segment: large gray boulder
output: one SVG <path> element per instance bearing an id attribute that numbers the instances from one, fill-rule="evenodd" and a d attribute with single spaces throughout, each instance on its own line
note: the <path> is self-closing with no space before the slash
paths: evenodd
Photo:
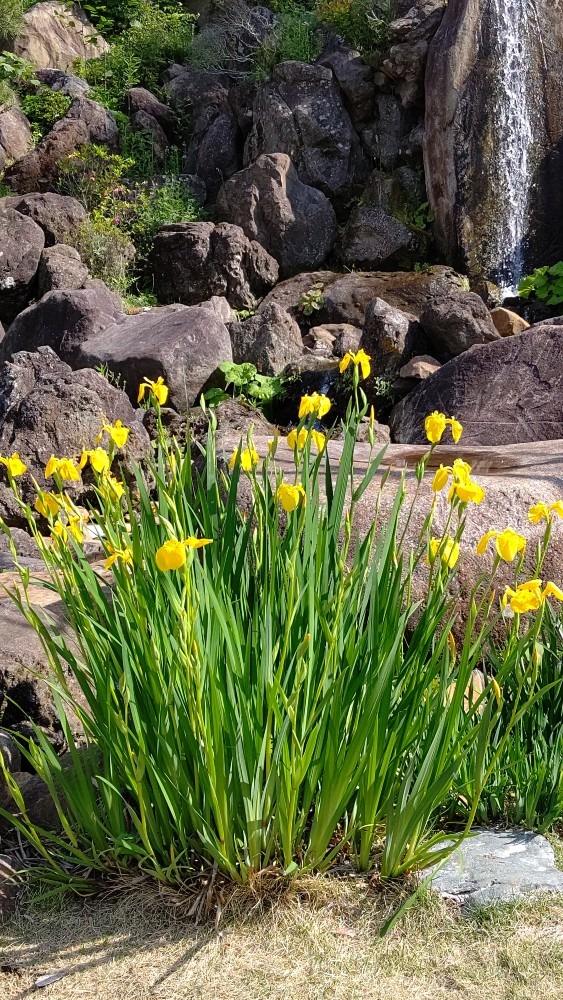
<path id="1" fill-rule="evenodd" d="M 170 403 L 181 411 L 187 411 L 196 401 L 202 390 L 212 383 L 221 362 L 233 360 L 228 329 L 211 306 L 207 307 L 168 305 L 134 315 L 120 317 L 117 322 L 81 343 L 76 360 L 76 367 L 91 367 L 103 365 L 124 381 L 126 390 L 132 401 L 136 401 L 139 383 L 146 377 L 154 380 L 162 376 L 170 391 Z"/>
<path id="2" fill-rule="evenodd" d="M 447 361 L 474 346 L 500 339 L 500 334 L 494 324 L 489 311 L 479 295 L 469 292 L 462 292 L 454 296 L 438 296 L 429 301 L 421 315 L 420 321 L 429 339 L 435 356 L 441 361 Z"/>
<path id="3" fill-rule="evenodd" d="M 339 257 L 348 265 L 376 269 L 400 260 L 413 246 L 413 235 L 410 229 L 401 221 L 388 214 L 382 209 L 376 206 L 362 205 L 355 209 L 350 217 L 343 234 Z"/>
<path id="4" fill-rule="evenodd" d="M 187 150 L 186 169 L 191 174 L 197 175 L 205 184 L 208 202 L 213 203 L 224 181 L 236 173 L 242 167 L 242 137 L 236 118 L 226 105 L 221 108 L 209 107 L 202 111 L 196 120 Z"/>
<path id="5" fill-rule="evenodd" d="M 248 238 L 239 226 L 224 223 L 216 225 L 210 222 L 168 224 L 162 227 L 154 238 L 152 260 L 155 290 L 161 302 L 194 305 L 214 296 L 224 296 L 235 309 L 252 309 L 256 303 L 277 281 L 279 270 L 276 260 L 257 242 Z"/>
<path id="6" fill-rule="evenodd" d="M 61 243 L 45 249 L 41 256 L 37 275 L 38 293 L 40 298 L 51 291 L 63 289 L 73 290 L 83 288 L 89 277 L 89 272 L 76 249 Z"/>
<path id="7" fill-rule="evenodd" d="M 563 326 L 541 326 L 514 336 L 472 348 L 450 361 L 426 379 L 393 409 L 390 422 L 394 440 L 403 443 L 424 443 L 424 418 L 433 411 L 439 410 L 460 420 L 464 428 L 463 445 L 501 445 L 563 439 Z"/>
<path id="8" fill-rule="evenodd" d="M 423 352 L 425 345 L 424 335 L 421 327 L 415 316 L 395 308 L 380 298 L 374 298 L 367 306 L 360 345 L 372 358 L 372 368 L 375 373 L 387 377 L 395 377 L 410 358 Z"/>
<path id="9" fill-rule="evenodd" d="M 91 449 L 103 424 L 120 419 L 131 431 L 124 454 L 124 459 L 141 459 L 148 449 L 148 438 L 137 413 L 124 392 L 95 371 L 89 370 L 74 372 L 48 348 L 44 347 L 33 353 L 21 352 L 0 368 L 0 454 L 10 454 L 16 450 L 29 469 L 19 482 L 23 499 L 33 504 L 36 495 L 31 476 L 45 489 L 52 487 L 52 481 L 44 478 L 45 466 L 51 455 L 79 458 L 83 449 Z M 4 477 L 0 485 L 0 514 L 10 524 L 25 524 L 25 520 Z M 68 485 L 74 497 L 80 496 L 83 488 L 81 483 Z"/>
<path id="10" fill-rule="evenodd" d="M 4 109 L 0 108 L 0 172 L 25 155 L 33 147 L 33 139 L 29 122 L 27 118 L 17 106 Z"/>
<path id="11" fill-rule="evenodd" d="M 91 23 L 82 9 L 76 4 L 69 6 L 59 0 L 46 0 L 28 8 L 24 15 L 23 27 L 12 44 L 12 48 L 15 53 L 39 68 L 51 68 L 66 70 L 79 59 L 88 59 L 100 56 L 109 50 L 109 46 L 100 33 Z"/>
<path id="12" fill-rule="evenodd" d="M 38 267 L 45 240 L 43 232 L 36 223 L 10 208 L 2 208 L 0 212 L 0 321 L 9 323 L 24 308 L 32 295 Z"/>
<path id="13" fill-rule="evenodd" d="M 336 217 L 330 201 L 322 192 L 301 182 L 289 157 L 282 153 L 260 156 L 253 164 L 238 172 L 224 184 L 219 193 L 216 209 L 218 217 L 241 227 L 249 239 L 258 241 L 279 263 L 281 276 L 287 277 L 300 271 L 317 267 L 325 260 L 331 249 L 336 235 Z"/>
<path id="14" fill-rule="evenodd" d="M 265 309 L 242 322 L 230 324 L 230 332 L 234 362 L 240 364 L 247 362 L 253 363 L 261 374 L 277 375 L 290 363 L 299 359 L 303 354 L 303 343 L 299 325 L 288 313 L 275 303 L 270 303 Z"/>
<path id="15" fill-rule="evenodd" d="M 275 67 L 271 80 L 259 88 L 254 104 L 253 114 L 254 124 L 246 144 L 245 163 L 251 163 L 262 154 L 286 153 L 291 159 L 302 182 L 318 188 L 332 198 L 343 198 L 349 195 L 350 191 L 363 183 L 369 172 L 369 165 L 347 111 L 339 88 L 329 67 L 298 62 L 284 62 Z"/>
<path id="16" fill-rule="evenodd" d="M 51 192 L 26 194 L 22 199 L 11 198 L 12 207 L 22 214 L 28 216 L 41 227 L 45 235 L 45 247 L 50 247 L 57 243 L 69 243 L 69 237 L 73 237 L 87 218 L 87 214 L 82 204 L 75 198 Z"/>
<path id="17" fill-rule="evenodd" d="M 374 116 L 375 87 L 372 68 L 362 60 L 360 53 L 344 42 L 340 42 L 329 51 L 325 51 L 318 61 L 319 65 L 326 66 L 331 69 L 338 84 L 344 96 L 345 104 L 355 129 L 359 130 L 372 120 Z"/>
<path id="18" fill-rule="evenodd" d="M 11 325 L 0 347 L 0 360 L 7 360 L 14 352 L 35 350 L 42 346 L 49 346 L 64 360 L 72 364 L 76 358 L 79 344 L 114 323 L 122 314 L 119 298 L 100 281 L 88 281 L 87 287 L 76 290 L 61 289 L 48 292 L 40 301 L 24 310 Z"/>

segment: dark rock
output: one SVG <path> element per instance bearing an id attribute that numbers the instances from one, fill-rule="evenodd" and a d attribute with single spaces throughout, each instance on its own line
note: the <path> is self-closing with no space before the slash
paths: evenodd
<path id="1" fill-rule="evenodd" d="M 259 312 L 270 302 L 275 301 L 294 316 L 302 326 L 309 325 L 302 309 L 302 296 L 313 288 L 319 288 L 321 295 L 321 309 L 315 313 L 315 325 L 322 323 L 349 323 L 358 327 L 362 326 L 367 305 L 375 297 L 381 298 L 389 304 L 418 318 L 428 302 L 439 295 L 456 295 L 464 289 L 466 280 L 450 268 L 439 266 L 434 266 L 422 272 L 364 272 L 342 273 L 318 271 L 300 274 L 279 284 L 268 294 L 259 308 Z"/>
<path id="2" fill-rule="evenodd" d="M 240 364 L 247 362 L 253 363 L 261 374 L 277 375 L 290 363 L 299 358 L 303 353 L 303 345 L 300 329 L 295 320 L 275 303 L 271 303 L 264 310 L 242 322 L 231 324 L 230 331 L 233 361 Z"/>
<path id="3" fill-rule="evenodd" d="M 397 166 L 401 149 L 401 143 L 403 131 L 403 118 L 400 100 L 394 94 L 378 93 L 376 97 L 376 114 L 375 121 L 363 129 L 361 136 L 364 147 L 373 160 L 377 163 L 380 169 L 386 171 L 392 170 Z"/>
<path id="4" fill-rule="evenodd" d="M 62 93 L 72 98 L 76 98 L 84 96 L 90 91 L 90 86 L 85 79 L 67 73 L 61 69 L 46 68 L 35 71 L 35 75 L 41 84 L 48 87 L 54 91 Z"/>
<path id="5" fill-rule="evenodd" d="M 8 166 L 25 155 L 33 147 L 33 139 L 29 122 L 19 108 L 14 106 L 5 110 L 0 110 L 0 170 L 4 170 Z"/>
<path id="6" fill-rule="evenodd" d="M 343 234 L 340 252 L 341 259 L 348 265 L 356 265 L 374 269 L 398 261 L 413 245 L 413 234 L 406 225 L 377 207 L 362 205 L 353 211 Z"/>
<path id="7" fill-rule="evenodd" d="M 131 124 L 133 132 L 139 132 L 143 133 L 150 138 L 150 146 L 152 155 L 156 165 L 162 165 L 165 161 L 167 151 L 169 147 L 169 142 L 166 134 L 157 120 L 151 115 L 142 110 L 135 113 L 131 119 Z"/>
<path id="8" fill-rule="evenodd" d="M 342 358 L 348 352 L 356 353 L 359 349 L 362 336 L 362 329 L 347 323 L 342 323 L 338 324 L 325 324 L 325 328 L 335 332 L 335 339 L 333 349 L 334 356 Z"/>
<path id="9" fill-rule="evenodd" d="M 78 290 L 59 290 L 48 292 L 39 302 L 23 311 L 11 325 L 0 347 L 0 360 L 4 360 L 17 351 L 34 350 L 41 346 L 51 347 L 60 357 L 72 363 L 76 359 L 79 344 L 114 323 L 122 313 L 118 298 L 100 282 L 88 282 L 88 286 Z"/>
<path id="10" fill-rule="evenodd" d="M 253 107 L 257 92 L 257 86 L 254 82 L 245 80 L 240 83 L 229 91 L 228 100 L 228 105 L 232 113 L 235 117 L 242 134 L 246 138 L 252 126 L 253 120 Z"/>
<path id="11" fill-rule="evenodd" d="M 50 793 L 47 785 L 38 775 L 27 772 L 17 772 L 11 776 L 15 781 L 23 798 L 27 817 L 31 823 L 43 830 L 58 830 L 61 826 L 55 803 Z M 4 794 L 0 793 L 0 803 L 2 807 L 16 816 L 20 814 L 17 804 L 6 788 Z"/>
<path id="12" fill-rule="evenodd" d="M 237 172 L 242 165 L 242 137 L 235 116 L 226 108 L 219 110 L 211 106 L 200 113 L 196 121 L 187 152 L 187 170 L 201 178 L 205 184 L 208 200 L 214 202 L 223 182 Z"/>
<path id="13" fill-rule="evenodd" d="M 178 71 L 165 85 L 165 90 L 168 96 L 170 104 L 173 109 L 185 112 L 190 111 L 195 119 L 202 111 L 211 106 L 220 107 L 225 105 L 232 82 L 226 73 L 211 71 L 194 67 L 178 67 Z"/>
<path id="14" fill-rule="evenodd" d="M 232 360 L 231 342 L 227 328 L 211 309 L 178 305 L 167 305 L 134 315 L 121 317 L 118 322 L 83 342 L 79 349 L 77 363 L 81 366 L 105 365 L 113 373 L 120 376 L 126 382 L 126 390 L 132 401 L 136 401 L 138 387 L 145 377 L 155 380 L 162 376 L 170 390 L 170 403 L 184 413 L 195 403 L 202 390 L 211 386 L 220 362 Z"/>
<path id="15" fill-rule="evenodd" d="M 257 241 L 247 238 L 240 227 L 223 223 L 216 225 L 210 222 L 170 224 L 161 228 L 154 238 L 152 261 L 155 288 L 161 302 L 178 302 L 188 305 L 195 305 L 213 296 L 224 296 L 233 307 L 240 309 L 253 308 L 259 298 L 277 282 L 278 264 Z"/>
<path id="16" fill-rule="evenodd" d="M 382 65 L 383 72 L 391 78 L 404 106 L 422 105 L 424 93 L 424 77 L 429 44 L 440 26 L 447 0 L 420 0 L 418 4 L 413 4 L 407 14 L 390 25 L 389 34 L 393 43 Z"/>
<path id="17" fill-rule="evenodd" d="M 394 308 L 380 298 L 375 298 L 367 305 L 363 330 L 360 346 L 371 356 L 374 375 L 394 378 L 405 363 L 415 354 L 424 350 L 425 342 L 421 326 L 415 316 Z"/>
<path id="18" fill-rule="evenodd" d="M 402 443 L 424 443 L 424 418 L 432 411 L 439 410 L 460 420 L 464 428 L 463 445 L 503 445 L 524 442 L 546 441 L 563 438 L 563 327 L 541 326 L 525 333 L 472 348 L 452 360 L 426 379 L 395 408 L 390 416 L 393 439 Z"/>
<path id="19" fill-rule="evenodd" d="M 480 297 L 472 292 L 463 292 L 452 296 L 437 296 L 428 303 L 421 315 L 420 321 L 430 341 L 432 349 L 440 361 L 447 361 L 475 345 L 499 339 L 500 335 L 494 325 L 490 313 Z"/>
<path id="20" fill-rule="evenodd" d="M 82 288 L 89 277 L 88 268 L 82 263 L 78 250 L 62 243 L 44 250 L 41 256 L 37 275 L 39 298 L 51 291 L 63 289 L 72 290 Z"/>
<path id="21" fill-rule="evenodd" d="M 37 271 L 45 240 L 43 232 L 36 223 L 10 208 L 0 209 L 0 321 L 9 322 L 24 308 L 32 294 Z"/>
<path id="22" fill-rule="evenodd" d="M 138 112 L 143 112 L 149 115 L 156 120 L 164 131 L 169 136 L 173 132 L 174 126 L 174 115 L 168 106 L 162 102 L 153 94 L 148 90 L 142 87 L 133 87 L 127 92 L 126 97 L 127 104 L 130 115 L 133 116 Z"/>
<path id="23" fill-rule="evenodd" d="M 21 768 L 21 754 L 18 746 L 13 736 L 0 728 L 0 755 L 6 768 L 10 772 L 19 771 Z"/>
<path id="24" fill-rule="evenodd" d="M 50 247 L 57 243 L 64 243 L 68 241 L 69 237 L 74 235 L 87 218 L 87 214 L 82 204 L 75 198 L 50 192 L 27 194 L 22 198 L 17 200 L 13 207 L 22 214 L 28 216 L 41 227 L 45 235 L 45 246 Z"/>
<path id="25" fill-rule="evenodd" d="M 283 154 L 260 156 L 255 163 L 236 174 L 224 184 L 219 193 L 216 209 L 219 216 L 241 227 L 249 238 L 257 241 L 279 262 L 281 274 L 285 277 L 305 269 L 319 266 L 327 257 L 336 236 L 336 217 L 331 204 L 324 194 L 300 181 L 289 157 Z"/>
<path id="26" fill-rule="evenodd" d="M 87 128 L 90 142 L 109 146 L 112 150 L 117 150 L 119 143 L 119 133 L 114 116 L 100 104 L 86 97 L 81 97 L 74 100 L 65 117 L 68 121 L 78 120 L 84 123 Z"/>
<path id="27" fill-rule="evenodd" d="M 375 92 L 372 69 L 362 59 L 359 53 L 347 44 L 341 43 L 333 51 L 323 54 L 317 63 L 329 67 L 332 71 L 345 98 L 346 107 L 355 128 L 359 130 L 373 119 Z"/>
<path id="28" fill-rule="evenodd" d="M 291 159 L 301 182 L 318 188 L 331 198 L 348 198 L 353 190 L 363 183 L 369 171 L 369 166 L 331 70 L 327 67 L 298 62 L 286 62 L 276 65 L 271 80 L 258 89 L 253 111 L 254 123 L 245 148 L 245 163 L 251 163 L 262 154 L 275 154 L 286 153 Z"/>

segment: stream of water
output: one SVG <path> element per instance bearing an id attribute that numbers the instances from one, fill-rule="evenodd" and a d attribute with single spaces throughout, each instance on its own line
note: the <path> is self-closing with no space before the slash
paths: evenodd
<path id="1" fill-rule="evenodd" d="M 533 120 L 533 90 L 529 85 L 528 75 L 533 71 L 528 45 L 530 29 L 530 0 L 490 0 L 491 39 L 499 75 L 494 105 L 496 143 L 495 162 L 492 169 L 498 194 L 498 212 L 490 249 L 490 259 L 496 272 L 496 280 L 504 291 L 513 292 L 526 272 L 526 249 L 533 168 L 532 159 L 534 137 Z"/>

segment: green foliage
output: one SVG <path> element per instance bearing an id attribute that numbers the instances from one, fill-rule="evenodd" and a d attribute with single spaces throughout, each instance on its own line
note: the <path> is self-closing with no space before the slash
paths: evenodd
<path id="1" fill-rule="evenodd" d="M 87 13 L 89 18 L 104 36 L 108 38 L 128 27 L 133 21 L 139 17 L 143 7 L 143 0 L 88 0 L 81 5 Z"/>
<path id="2" fill-rule="evenodd" d="M 50 130 L 55 123 L 67 113 L 72 102 L 71 98 L 59 92 L 53 91 L 48 87 L 40 86 L 37 90 L 24 96 L 21 101 L 21 106 L 30 123 L 33 137 L 35 142 L 39 142 Z"/>
<path id="3" fill-rule="evenodd" d="M 218 366 L 225 376 L 225 382 L 226 388 L 233 387 L 233 395 L 244 400 L 254 406 L 266 406 L 285 394 L 287 385 L 290 380 L 287 376 L 281 374 L 277 376 L 268 376 L 259 374 L 255 366 L 250 363 L 237 364 L 230 362 L 224 362 Z M 216 401 L 218 397 L 213 397 Z"/>
<path id="4" fill-rule="evenodd" d="M 492 610 L 490 577 L 479 582 L 472 596 L 466 635 L 456 652 L 449 637 L 456 613 L 448 597 L 453 571 L 437 556 L 419 604 L 411 602 L 413 576 L 423 569 L 435 510 L 431 505 L 414 549 L 402 547 L 400 523 L 409 513 L 403 481 L 386 512 L 364 531 L 356 518 L 356 506 L 377 472 L 382 455 L 371 454 L 367 473 L 359 479 L 354 463 L 355 440 L 368 406 L 358 391 L 359 408 L 349 407 L 337 464 L 332 464 L 327 451 L 311 454 L 315 414 L 299 422 L 307 441 L 285 486 L 301 483 L 306 501 L 280 513 L 279 493 L 283 472 L 269 452 L 260 471 L 239 452 L 228 471 L 218 467 L 214 415 L 200 463 L 159 428 L 158 448 L 147 477 L 137 468 L 133 491 L 124 483 L 124 506 L 112 499 L 104 476 L 98 478 L 98 506 L 90 512 L 110 560 L 113 584 L 90 563 L 80 543 L 61 533 L 48 546 L 38 532 L 32 508 L 15 495 L 48 569 L 48 588 L 57 591 L 78 639 L 70 644 L 27 599 L 29 570 L 21 566 L 22 588 L 9 591 L 42 641 L 54 672 L 53 695 L 70 753 L 70 766 L 64 766 L 39 726 L 31 739 L 15 737 L 29 768 L 41 775 L 54 799 L 62 832 L 43 831 L 29 820 L 22 793 L 4 766 L 5 785 L 19 808 L 17 817 L 0 811 L 44 859 L 29 875 L 87 892 L 96 873 L 142 872 L 177 886 L 214 864 L 220 873 L 244 885 L 274 867 L 288 877 L 300 870 L 326 870 L 343 850 L 362 870 L 377 867 L 382 878 L 392 878 L 443 859 L 470 830 L 483 792 L 520 719 L 550 693 L 536 669 L 535 649 L 543 614 L 511 621 Z M 468 814 L 446 844 L 436 822 L 442 806 L 458 791 L 462 773 Z M 483 666 L 492 632 L 505 630 L 479 697 L 466 697 L 474 670 Z M 157 569 L 156 554 L 167 541 L 185 554 L 176 569 Z M 448 527 L 462 541 L 466 505 L 454 503 Z M 74 711 L 83 724 L 86 746 L 77 747 L 70 719 Z M 213 542 L 195 553 L 182 540 L 205 537 Z M 503 715 L 501 691 L 512 684 L 511 709 Z M 248 506 L 238 507 L 243 475 Z M 68 688 L 69 671 L 82 693 Z M 417 471 L 423 479 L 428 454 Z"/>
<path id="5" fill-rule="evenodd" d="M 252 74 L 259 82 L 267 79 L 271 74 L 276 64 L 286 61 L 314 62 L 322 50 L 322 40 L 317 31 L 318 21 L 314 13 L 302 5 L 292 0 L 282 0 L 274 6 L 278 13 L 278 19 L 273 32 L 254 53 Z"/>
<path id="6" fill-rule="evenodd" d="M 149 0 L 140 0 L 136 5 L 136 14 L 122 33 L 117 36 L 109 52 L 95 59 L 87 60 L 80 71 L 94 88 L 96 97 L 107 107 L 119 111 L 126 91 L 137 84 L 141 84 L 151 90 L 157 89 L 161 72 L 171 62 L 183 62 L 187 57 L 193 41 L 194 17 L 180 7 L 165 10 Z"/>
<path id="7" fill-rule="evenodd" d="M 23 16 L 30 3 L 25 0 L 0 0 L 0 42 L 6 42 L 18 35 L 23 23 Z"/>
<path id="8" fill-rule="evenodd" d="M 127 292 L 132 279 L 131 266 L 135 257 L 135 249 L 126 231 L 122 230 L 114 219 L 108 218 L 98 209 L 93 212 L 72 237 L 72 241 L 93 277 L 103 280 L 111 289 L 122 295 Z"/>
<path id="9" fill-rule="evenodd" d="M 321 310 L 324 304 L 323 291 L 323 284 L 314 284 L 310 289 L 302 293 L 299 300 L 298 306 L 305 316 L 309 317 L 313 315 L 315 311 Z"/>
<path id="10" fill-rule="evenodd" d="M 7 83 L 16 90 L 24 86 L 38 86 L 38 82 L 35 77 L 35 71 L 33 65 L 27 60 L 7 51 L 0 52 L 0 81 Z"/>
<path id="11" fill-rule="evenodd" d="M 320 21 L 330 27 L 364 55 L 385 47 L 388 41 L 388 27 L 394 17 L 393 0 L 318 0 L 315 10 Z"/>
<path id="12" fill-rule="evenodd" d="M 521 298 L 526 299 L 534 298 L 544 302 L 549 305 L 558 305 L 563 303 L 563 260 L 550 267 L 546 266 L 538 268 L 530 275 L 522 279 L 518 287 L 518 293 Z"/>
<path id="13" fill-rule="evenodd" d="M 6 110 L 12 108 L 17 102 L 17 97 L 11 86 L 4 80 L 0 80 L 0 110 Z"/>
<path id="14" fill-rule="evenodd" d="M 62 193 L 70 195 L 80 200 L 88 211 L 97 210 L 110 199 L 114 199 L 123 194 L 125 189 L 121 186 L 121 180 L 133 166 L 133 162 L 109 151 L 107 147 L 91 144 L 87 144 L 65 158 L 59 166 L 59 187 Z M 110 214 L 104 210 L 105 215 Z"/>
<path id="15" fill-rule="evenodd" d="M 154 235 L 165 224 L 200 221 L 204 216 L 199 202 L 186 182 L 179 178 L 170 176 L 164 178 L 162 182 L 156 185 L 136 186 L 134 197 L 130 203 L 131 213 L 126 222 L 127 229 L 137 249 L 139 258 L 144 261 L 150 252 Z"/>

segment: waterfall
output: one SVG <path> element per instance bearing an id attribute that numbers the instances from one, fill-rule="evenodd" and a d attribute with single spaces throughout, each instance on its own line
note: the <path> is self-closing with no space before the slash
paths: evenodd
<path id="1" fill-rule="evenodd" d="M 534 89 L 528 78 L 533 71 L 529 45 L 531 23 L 530 0 L 490 0 L 490 30 L 491 55 L 498 67 L 498 84 L 495 92 L 492 111 L 495 131 L 494 164 L 490 167 L 498 196 L 497 217 L 491 228 L 490 260 L 492 273 L 503 290 L 513 292 L 526 272 L 526 248 L 530 217 L 529 212 L 533 171 L 534 119 L 533 97 Z"/>

